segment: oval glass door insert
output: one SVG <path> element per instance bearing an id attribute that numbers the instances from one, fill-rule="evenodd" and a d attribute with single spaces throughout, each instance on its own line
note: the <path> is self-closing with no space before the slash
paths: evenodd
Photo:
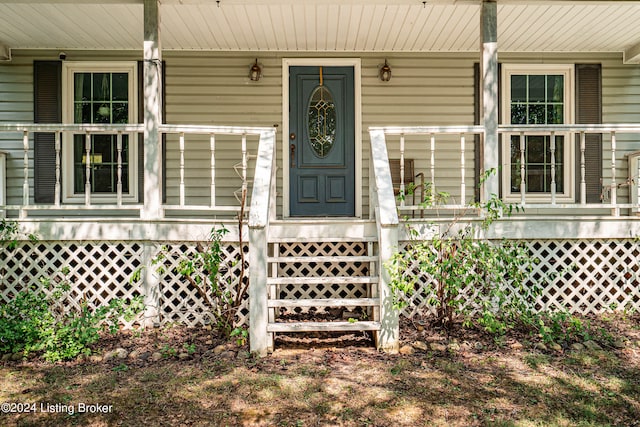
<path id="1" fill-rule="evenodd" d="M 336 133 L 336 109 L 332 94 L 324 85 L 319 85 L 313 92 L 310 98 L 307 117 L 308 121 L 307 126 L 309 134 L 309 141 L 313 150 L 318 157 L 323 158 L 327 156 L 335 143 Z"/>

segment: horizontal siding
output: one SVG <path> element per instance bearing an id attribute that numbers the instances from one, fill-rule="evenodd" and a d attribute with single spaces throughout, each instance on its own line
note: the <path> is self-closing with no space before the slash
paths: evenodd
<path id="1" fill-rule="evenodd" d="M 278 188 L 282 187 L 282 116 L 282 57 L 332 56 L 327 54 L 301 53 L 261 53 L 257 55 L 263 68 L 263 78 L 258 82 L 251 82 L 246 75 L 256 56 L 254 53 L 182 52 L 170 51 L 163 54 L 166 61 L 166 103 L 167 123 L 184 124 L 255 126 L 277 126 Z M 474 116 L 473 93 L 473 65 L 479 58 L 473 54 L 403 54 L 397 53 L 360 54 L 362 65 L 363 214 L 368 214 L 369 154 L 368 126 L 472 125 Z M 622 64 L 620 55 L 555 55 L 551 54 L 529 55 L 500 53 L 500 62 L 561 63 L 601 62 L 603 66 L 603 118 L 605 123 L 638 123 L 640 119 L 640 67 Z M 33 122 L 32 63 L 34 59 L 57 59 L 57 51 L 15 51 L 12 62 L 0 64 L 0 122 Z M 209 141 L 207 136 L 187 136 L 185 159 L 185 182 L 188 203 L 208 205 L 210 190 L 210 162 Z M 233 193 L 242 183 L 231 167 L 240 160 L 240 138 L 218 136 L 216 150 L 217 204 L 236 204 Z M 438 138 L 436 186 L 438 190 L 450 192 L 456 202 L 460 201 L 460 169 L 459 142 L 456 137 Z M 0 149 L 8 151 L 9 203 L 19 203 L 22 194 L 23 158 L 21 135 L 0 135 Z M 178 141 L 177 136 L 169 136 L 167 144 L 167 202 L 178 203 L 180 178 Z M 407 139 L 406 157 L 416 159 L 415 172 L 430 176 L 427 138 Z M 640 150 L 640 136 L 619 135 L 616 163 L 619 182 L 626 173 L 625 153 Z M 68 52 L 68 60 L 138 60 L 139 52 L 73 52 Z M 467 200 L 473 192 L 473 138 L 467 137 L 465 152 Z M 386 57 L 394 75 L 390 82 L 380 82 L 376 73 Z M 605 134 L 605 155 L 603 161 L 605 181 L 610 180 L 610 143 Z M 398 138 L 389 142 L 390 157 L 399 159 Z M 257 138 L 249 138 L 248 149 L 253 154 L 257 149 Z M 622 188 L 619 193 L 625 199 L 629 191 Z M 279 190 L 278 205 L 280 215 L 282 202 Z M 251 162 L 249 169 L 249 180 L 254 169 Z M 30 178 L 34 174 L 30 158 Z"/>

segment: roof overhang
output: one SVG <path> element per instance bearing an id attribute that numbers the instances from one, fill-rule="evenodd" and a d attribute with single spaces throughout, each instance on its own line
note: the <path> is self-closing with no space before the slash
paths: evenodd
<path id="1" fill-rule="evenodd" d="M 162 50 L 349 52 L 479 52 L 480 0 L 471 0 L 160 0 Z M 640 61 L 640 1 L 566 0 L 498 0 L 498 43 L 500 52 L 620 52 L 628 63 Z M 30 49 L 137 50 L 142 48 L 143 32 L 143 0 L 0 0 L 0 56 L 9 49 Z"/>

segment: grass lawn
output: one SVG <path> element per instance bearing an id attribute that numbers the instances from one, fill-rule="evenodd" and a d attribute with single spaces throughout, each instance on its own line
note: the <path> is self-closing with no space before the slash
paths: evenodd
<path id="1" fill-rule="evenodd" d="M 103 341 L 95 351 L 102 354 L 113 348 L 138 349 L 141 357 L 106 360 L 100 357 L 54 364 L 35 359 L 1 363 L 0 368 L 0 403 L 16 403 L 10 409 L 21 413 L 0 413 L 0 426 L 63 426 L 84 425 L 107 426 L 527 426 L 640 426 L 640 316 L 612 316 L 601 320 L 624 346 L 603 346 L 603 350 L 541 349 L 525 337 L 506 337 L 498 343 L 476 332 L 470 335 L 462 329 L 447 337 L 409 324 L 403 326 L 403 338 L 407 344 L 420 340 L 428 345 L 426 350 L 415 348 L 412 354 L 389 355 L 377 352 L 364 340 L 301 345 L 281 345 L 269 358 L 255 359 L 232 343 L 217 353 L 211 350 L 220 343 L 207 331 L 172 327 L 143 332 L 125 332 Z M 162 358 L 154 362 L 150 356 L 154 352 L 162 354 Z M 438 343 L 446 349 L 432 350 L 432 343 Z"/>

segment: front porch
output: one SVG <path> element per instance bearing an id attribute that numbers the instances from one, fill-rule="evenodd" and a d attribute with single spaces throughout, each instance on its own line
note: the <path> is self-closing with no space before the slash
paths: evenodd
<path id="1" fill-rule="evenodd" d="M 640 233 L 640 125 L 637 117 L 640 51 L 639 10 L 625 2 L 532 2 L 509 0 L 411 2 L 407 0 L 325 2 L 284 0 L 268 4 L 230 0 L 221 2 L 136 0 L 51 2 L 39 9 L 22 2 L 0 0 L 0 21 L 8 30 L 0 49 L 0 215 L 41 238 L 39 242 L 21 241 L 15 252 L 0 259 L 1 295 L 4 299 L 68 266 L 74 300 L 99 305 L 114 297 L 146 296 L 145 323 L 209 323 L 202 297 L 175 271 L 181 254 L 193 254 L 214 226 L 231 230 L 224 238 L 225 264 L 221 284 L 240 279 L 251 287 L 237 320 L 250 327 L 251 349 L 262 354 L 273 348 L 273 334 L 313 330 L 373 330 L 378 348 L 396 350 L 399 314 L 392 308 L 386 262 L 413 239 L 426 240 L 453 224 L 480 221 L 486 213 L 482 206 L 494 196 L 521 210 L 494 223 L 482 238 L 519 240 L 539 262 L 533 278 L 551 277 L 538 303 L 539 309 L 560 308 L 584 314 L 624 308 L 640 309 L 638 237 Z M 316 94 L 334 110 L 337 125 L 323 134 L 322 149 L 311 152 L 310 101 Z M 292 322 L 285 314 L 309 310 L 353 312 L 356 306 L 364 316 L 358 320 L 338 316 L 326 323 Z M 323 209 L 334 199 L 348 199 L 343 210 L 293 209 L 294 203 L 325 196 Z M 401 316 L 432 309 L 425 289 L 418 289 Z M 246 277 L 239 277 L 240 254 L 245 254 Z M 160 253 L 165 267 L 161 274 L 153 264 Z M 308 26 L 290 31 L 290 22 L 307 22 Z M 328 190 L 319 183 L 324 178 L 338 184 Z M 300 152 L 306 149 L 313 162 L 304 164 Z M 314 177 L 298 172 L 315 165 Z M 104 25 L 123 31 L 93 31 Z M 340 166 L 347 172 L 332 174 Z"/>

